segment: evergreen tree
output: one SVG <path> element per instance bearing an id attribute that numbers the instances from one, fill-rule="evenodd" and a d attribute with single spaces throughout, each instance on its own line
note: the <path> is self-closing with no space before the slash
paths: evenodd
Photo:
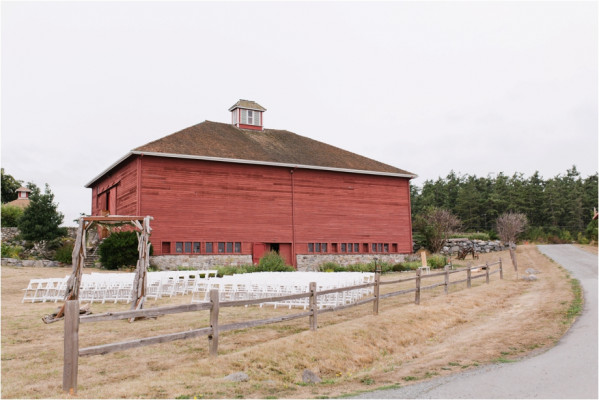
<path id="1" fill-rule="evenodd" d="M 30 195 L 30 204 L 25 210 L 18 224 L 23 239 L 33 241 L 51 240 L 66 235 L 66 229 L 60 227 L 64 217 L 62 213 L 58 212 L 57 206 L 54 202 L 54 195 L 47 184 L 43 195 L 35 184 L 29 183 L 28 185 L 32 192 Z"/>

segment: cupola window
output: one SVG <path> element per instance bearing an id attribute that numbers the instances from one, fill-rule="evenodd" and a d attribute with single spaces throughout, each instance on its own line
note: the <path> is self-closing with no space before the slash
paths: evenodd
<path id="1" fill-rule="evenodd" d="M 237 127 L 242 129 L 261 130 L 263 129 L 263 113 L 266 109 L 253 101 L 241 99 L 228 110 L 232 112 L 232 124 Z"/>

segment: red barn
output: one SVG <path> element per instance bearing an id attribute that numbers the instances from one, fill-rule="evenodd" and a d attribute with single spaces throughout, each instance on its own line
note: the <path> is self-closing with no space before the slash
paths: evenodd
<path id="1" fill-rule="evenodd" d="M 264 108 L 252 101 L 241 100 L 229 109 L 232 113 L 232 124 L 205 121 L 132 150 L 87 184 L 92 190 L 92 216 L 106 212 L 118 215 L 153 215 L 151 240 L 154 254 L 152 262 L 164 269 L 180 265 L 208 268 L 214 265 L 254 263 L 268 250 L 278 251 L 289 263 L 301 269 L 328 261 L 343 263 L 368 262 L 375 256 L 382 260 L 399 261 L 412 251 L 409 180 L 417 175 L 288 131 L 262 128 Z"/>

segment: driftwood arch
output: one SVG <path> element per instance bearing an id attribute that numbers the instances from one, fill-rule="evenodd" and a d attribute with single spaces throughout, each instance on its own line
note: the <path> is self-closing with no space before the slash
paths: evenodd
<path id="1" fill-rule="evenodd" d="M 77 235 L 72 255 L 72 272 L 67 282 L 67 286 L 65 294 L 65 304 L 68 300 L 79 300 L 79 292 L 86 255 L 86 232 L 95 225 L 108 226 L 131 225 L 137 229 L 139 260 L 138 258 L 131 296 L 132 302 L 131 309 L 142 309 L 146 298 L 147 280 L 147 272 L 149 265 L 149 256 L 150 250 L 149 243 L 149 239 L 151 232 L 150 222 L 154 218 L 150 216 L 131 216 L 109 215 L 107 216 L 97 216 L 81 217 L 79 220 Z M 64 304 L 59 311 L 55 314 L 48 315 L 43 318 L 44 322 L 49 323 L 54 322 L 60 319 L 64 316 Z"/>

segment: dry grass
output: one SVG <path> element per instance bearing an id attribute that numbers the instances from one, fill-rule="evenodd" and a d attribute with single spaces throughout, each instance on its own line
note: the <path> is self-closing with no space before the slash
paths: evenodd
<path id="1" fill-rule="evenodd" d="M 78 398 L 174 398 L 178 397 L 217 398 L 307 398 L 333 396 L 395 384 L 405 385 L 413 381 L 454 372 L 500 359 L 519 357 L 533 350 L 553 345 L 567 329 L 564 316 L 573 298 L 566 272 L 541 254 L 531 245 L 518 247 L 520 270 L 532 267 L 542 272 L 536 282 L 516 281 L 507 252 L 486 254 L 474 263 L 504 259 L 505 280 L 500 281 L 498 274 L 492 275 L 490 286 L 478 279 L 471 290 L 454 286 L 447 297 L 441 288 L 423 292 L 420 306 L 413 305 L 414 293 L 382 300 L 378 316 L 373 316 L 371 304 L 339 312 L 319 315 L 319 330 L 311 333 L 306 319 L 221 334 L 218 359 L 208 359 L 208 345 L 206 337 L 139 348 L 105 355 L 80 358 Z M 62 376 L 63 323 L 44 325 L 40 317 L 55 310 L 56 304 L 21 304 L 22 290 L 33 277 L 65 276 L 70 270 L 2 267 L 2 398 L 65 398 L 61 390 Z M 157 320 L 83 324 L 80 328 L 80 347 L 207 326 L 207 312 L 163 316 Z M 222 310 L 221 323 L 262 318 L 292 312 L 296 310 L 250 307 Z M 315 385 L 302 384 L 301 375 L 306 367 L 322 376 L 323 382 Z M 249 382 L 231 383 L 221 378 L 239 370 L 251 376 Z M 129 308 L 125 305 L 92 305 L 92 312 Z M 158 302 L 162 304 L 190 301 L 179 297 Z M 394 284 L 381 287 L 386 291 L 399 290 Z M 384 276 L 385 280 L 398 279 L 395 274 Z"/>

